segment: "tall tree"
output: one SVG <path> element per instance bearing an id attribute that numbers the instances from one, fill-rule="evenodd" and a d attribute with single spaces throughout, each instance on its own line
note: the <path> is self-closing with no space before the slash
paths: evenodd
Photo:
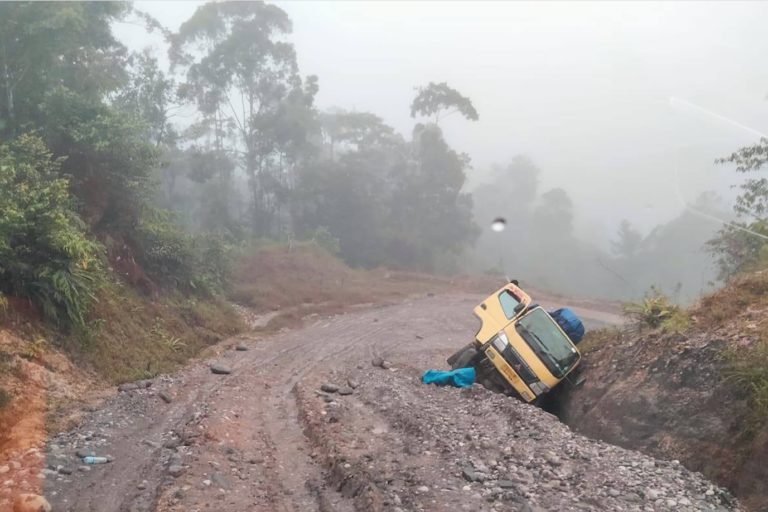
<path id="1" fill-rule="evenodd" d="M 238 136 L 242 166 L 250 179 L 255 232 L 263 234 L 270 234 L 287 172 L 292 172 L 293 156 L 304 141 L 313 99 L 317 89 L 316 79 L 310 77 L 305 86 L 299 76 L 294 47 L 280 38 L 291 31 L 291 23 L 285 12 L 275 6 L 256 1 L 244 2 L 208 3 L 198 8 L 191 18 L 185 22 L 174 36 L 170 53 L 173 64 L 186 67 L 186 81 L 184 92 L 194 100 L 216 135 L 217 149 L 223 149 L 226 125 L 231 124 Z"/>
<path id="2" fill-rule="evenodd" d="M 618 256 L 624 258 L 630 258 L 634 256 L 641 246 L 643 237 L 640 232 L 635 229 L 628 220 L 624 219 L 620 223 L 616 239 L 611 241 L 611 247 L 613 252 Z"/>
<path id="3" fill-rule="evenodd" d="M 505 166 L 493 166 L 488 182 L 478 186 L 472 193 L 474 206 L 472 215 L 482 230 L 474 251 L 474 255 L 484 270 L 506 271 L 510 269 L 520 272 L 529 258 L 524 248 L 530 247 L 532 242 L 531 217 L 537 194 L 540 170 L 527 156 L 517 155 Z M 491 230 L 491 223 L 500 216 L 508 221 L 503 232 L 495 232 Z"/>
<path id="4" fill-rule="evenodd" d="M 393 128 L 385 124 L 381 118 L 371 113 L 365 112 L 348 112 L 342 109 L 337 109 L 322 113 L 319 117 L 322 137 L 330 159 L 334 159 L 337 153 L 336 148 L 341 145 L 341 151 L 361 150 L 368 148 L 402 145 L 402 137 L 396 135 Z"/>
<path id="5" fill-rule="evenodd" d="M 719 278 L 726 280 L 741 272 L 768 267 L 768 177 L 755 178 L 749 177 L 740 185 L 741 193 L 737 198 L 734 208 L 737 218 L 736 222 L 723 227 L 714 238 L 707 243 L 708 250 L 716 256 L 720 272 Z M 734 164 L 736 172 L 745 174 L 758 172 L 768 164 L 768 138 L 763 138 L 755 144 L 742 148 L 718 162 Z"/>
<path id="6" fill-rule="evenodd" d="M 446 82 L 438 83 L 430 82 L 427 86 L 418 88 L 418 92 L 411 105 L 411 117 L 415 117 L 418 115 L 426 117 L 433 117 L 434 124 L 439 124 L 440 118 L 449 116 L 455 113 L 459 113 L 468 120 L 477 121 L 479 118 L 478 114 L 469 98 L 464 96 L 454 89 L 448 86 Z"/>
<path id="7" fill-rule="evenodd" d="M 410 165 L 404 168 L 402 176 L 397 180 L 391 201 L 392 227 L 397 234 L 392 241 L 392 259 L 401 265 L 434 270 L 440 256 L 456 256 L 479 235 L 471 216 L 472 200 L 471 195 L 463 191 L 469 160 L 467 155 L 457 153 L 448 146 L 438 126 L 432 125 L 417 125 L 414 130 L 410 153 Z"/>
<path id="8" fill-rule="evenodd" d="M 534 212 L 533 219 L 538 231 L 543 239 L 562 242 L 571 237 L 573 229 L 574 206 L 572 201 L 565 190 L 561 188 L 554 188 L 542 194 Z"/>
<path id="9" fill-rule="evenodd" d="M 111 34 L 111 22 L 124 16 L 129 10 L 128 4 L 115 2 L 70 2 L 66 3 L 34 2 L 0 2 L 0 134 L 7 138 L 45 124 L 46 120 L 41 108 L 47 95 L 56 87 L 64 87 L 83 97 L 100 100 L 107 92 L 115 90 L 125 79 L 124 67 L 126 50 Z"/>
<path id="10" fill-rule="evenodd" d="M 146 50 L 131 57 L 132 64 L 130 77 L 126 85 L 121 88 L 114 102 L 118 107 L 130 112 L 144 120 L 148 131 L 147 137 L 157 146 L 174 144 L 178 136 L 172 123 L 173 111 L 178 109 L 176 85 L 175 81 L 160 68 L 158 61 L 149 51 Z"/>

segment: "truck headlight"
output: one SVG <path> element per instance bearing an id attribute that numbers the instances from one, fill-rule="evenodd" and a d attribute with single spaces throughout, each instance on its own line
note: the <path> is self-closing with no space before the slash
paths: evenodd
<path id="1" fill-rule="evenodd" d="M 538 396 L 547 392 L 551 389 L 540 381 L 537 381 L 530 384 L 529 385 L 530 389 L 534 392 L 534 394 Z"/>
<path id="2" fill-rule="evenodd" d="M 492 344 L 497 351 L 501 353 L 505 350 L 509 343 L 508 339 L 505 333 L 501 331 L 493 338 Z"/>

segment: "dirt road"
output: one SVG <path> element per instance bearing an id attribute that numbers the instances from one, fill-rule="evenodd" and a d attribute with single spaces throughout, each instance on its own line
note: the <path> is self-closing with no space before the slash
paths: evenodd
<path id="1" fill-rule="evenodd" d="M 170 511 L 535 510 L 732 510 L 730 496 L 673 462 L 665 462 L 577 436 L 546 412 L 476 387 L 470 390 L 442 389 L 420 384 L 419 377 L 425 369 L 444 367 L 446 356 L 469 340 L 477 326 L 470 309 L 483 297 L 468 295 L 439 295 L 314 321 L 307 327 L 262 339 L 243 335 L 212 360 L 115 395 L 87 417 L 81 428 L 52 437 L 45 452 L 44 491 L 55 512 Z M 111 457 L 109 464 L 84 466 L 77 456 L 89 453 Z M 388 370 L 372 366 L 370 360 L 379 356 L 393 364 Z M 210 364 L 222 365 L 229 374 L 212 374 Z M 339 392 L 321 392 L 322 384 L 339 386 Z M 599 323 L 612 320 L 603 313 L 594 314 Z M 589 324 L 591 312 L 581 311 Z"/>

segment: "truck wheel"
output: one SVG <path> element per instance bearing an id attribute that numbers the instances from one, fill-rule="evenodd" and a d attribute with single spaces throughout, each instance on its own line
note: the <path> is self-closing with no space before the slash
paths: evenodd
<path id="1" fill-rule="evenodd" d="M 486 358 L 477 368 L 477 382 L 487 389 L 493 392 L 503 394 L 505 393 L 505 387 L 499 382 L 500 378 L 496 373 L 497 371 Z"/>
<path id="2" fill-rule="evenodd" d="M 473 366 L 472 362 L 474 360 L 478 353 L 476 349 L 470 347 L 465 349 L 454 361 L 451 365 L 452 370 L 463 368 Z"/>
<path id="3" fill-rule="evenodd" d="M 492 379 L 486 378 L 481 378 L 478 382 L 484 387 L 489 390 L 495 393 L 504 394 L 505 392 L 505 388 L 497 383 Z"/>
<path id="4" fill-rule="evenodd" d="M 447 359 L 447 362 L 452 368 L 454 363 L 466 350 L 474 347 L 474 342 L 471 342 L 463 347 L 452 355 Z"/>

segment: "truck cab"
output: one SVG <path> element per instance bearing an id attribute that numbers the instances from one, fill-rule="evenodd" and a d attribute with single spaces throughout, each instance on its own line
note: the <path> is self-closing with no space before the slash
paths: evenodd
<path id="1" fill-rule="evenodd" d="M 530 296 L 513 282 L 499 289 L 474 308 L 474 314 L 482 322 L 474 341 L 447 360 L 453 368 L 475 366 L 479 383 L 492 390 L 516 395 L 526 402 L 532 402 L 554 388 L 572 372 L 579 363 L 581 356 L 574 342 L 551 315 L 539 305 L 534 304 Z"/>

